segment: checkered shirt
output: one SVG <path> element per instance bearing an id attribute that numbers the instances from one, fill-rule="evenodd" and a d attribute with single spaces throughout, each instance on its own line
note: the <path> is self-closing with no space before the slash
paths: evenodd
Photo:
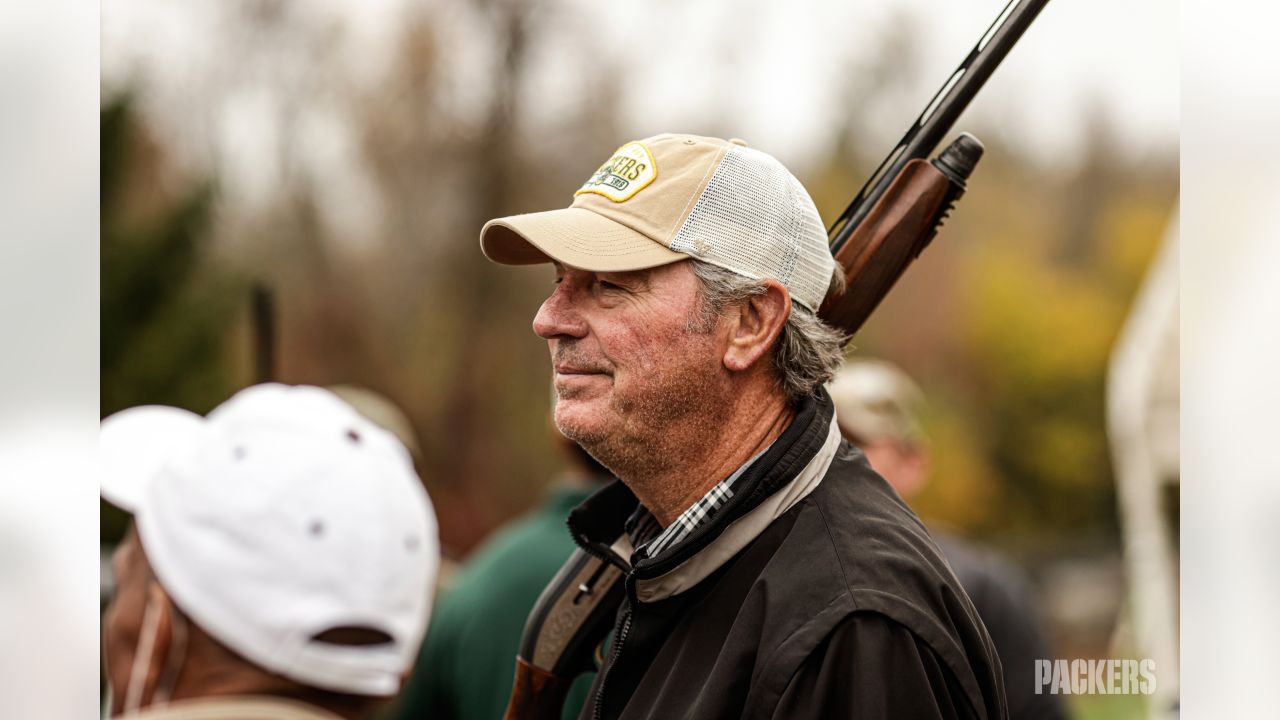
<path id="1" fill-rule="evenodd" d="M 760 456 L 767 452 L 767 448 L 740 466 L 733 474 L 718 483 L 701 498 L 684 511 L 679 517 L 664 530 L 650 512 L 636 513 L 628 523 L 628 531 L 636 548 L 637 558 L 653 557 L 684 540 L 696 529 L 706 524 L 734 494 L 733 485 Z"/>

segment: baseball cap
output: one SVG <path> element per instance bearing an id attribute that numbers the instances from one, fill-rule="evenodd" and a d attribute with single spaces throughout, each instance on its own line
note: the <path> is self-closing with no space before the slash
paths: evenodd
<path id="1" fill-rule="evenodd" d="M 827 236 L 814 203 L 800 182 L 776 159 L 739 141 L 690 135 L 664 134 L 624 144 L 579 188 L 568 208 L 489 220 L 481 231 L 481 249 L 493 262 L 517 265 L 557 261 L 573 267 L 596 272 L 641 270 L 692 257 L 756 280 L 776 279 L 786 287 L 795 301 L 816 312 L 826 294 L 835 267 Z"/>
<path id="2" fill-rule="evenodd" d="M 917 413 L 923 402 L 923 396 L 913 381 L 902 371 L 890 363 L 881 360 L 861 359 L 846 362 L 826 388 L 834 403 L 839 426 L 847 433 L 866 443 L 889 441 L 901 444 L 914 444 L 924 439 L 919 423 Z"/>
<path id="3" fill-rule="evenodd" d="M 118 412 L 101 423 L 102 497 L 134 515 L 137 533 L 157 578 L 182 611 L 215 638 L 256 665 L 310 686 L 361 695 L 392 696 L 417 654 L 427 623 L 439 554 L 435 515 L 404 447 L 393 435 L 368 421 L 331 392 L 315 387 L 268 384 L 245 389 L 204 417 L 172 407 L 144 406 Z M 388 640 L 367 646 L 330 642 L 326 630 L 362 628 Z"/>

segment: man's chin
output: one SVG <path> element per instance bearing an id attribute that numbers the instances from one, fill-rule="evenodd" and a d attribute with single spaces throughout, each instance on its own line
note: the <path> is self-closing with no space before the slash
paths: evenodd
<path id="1" fill-rule="evenodd" d="M 564 436 L 586 447 L 603 438 L 603 426 L 597 414 L 591 406 L 594 402 L 587 400 L 580 400 L 572 398 L 563 398 L 557 401 L 554 417 L 555 426 Z"/>

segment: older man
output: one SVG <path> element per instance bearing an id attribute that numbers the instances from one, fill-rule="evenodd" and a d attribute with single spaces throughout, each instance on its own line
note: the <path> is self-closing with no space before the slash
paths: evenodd
<path id="1" fill-rule="evenodd" d="M 102 431 L 104 499 L 134 514 L 134 526 L 114 557 L 117 590 L 104 617 L 104 661 L 112 716 L 157 720 L 350 720 L 371 717 L 380 699 L 395 695 L 411 667 L 427 623 L 430 593 L 439 558 L 434 515 L 404 447 L 389 433 L 370 423 L 331 393 L 318 388 L 263 385 L 243 391 L 204 418 L 175 408 L 152 406 L 129 409 L 105 419 Z"/>
<path id="2" fill-rule="evenodd" d="M 570 531 L 583 549 L 624 570 L 626 591 L 613 637 L 582 718 L 999 718 L 1005 715 L 999 663 L 976 613 L 918 519 L 840 435 L 824 385 L 841 362 L 842 337 L 815 316 L 833 281 L 840 281 L 819 216 L 806 190 L 777 160 L 738 141 L 668 134 L 625 144 L 589 178 L 566 209 L 493 220 L 482 229 L 481 246 L 490 259 L 507 264 L 553 263 L 556 285 L 534 318 L 534 331 L 549 342 L 558 397 L 555 424 L 619 477 L 570 514 Z"/>

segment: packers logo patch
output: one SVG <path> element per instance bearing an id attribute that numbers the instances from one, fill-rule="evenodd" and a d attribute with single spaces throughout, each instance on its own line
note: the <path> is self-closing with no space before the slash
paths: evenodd
<path id="1" fill-rule="evenodd" d="M 630 198 L 653 182 L 657 175 L 656 165 L 650 152 L 644 145 L 638 142 L 630 142 L 618 149 L 611 158 L 598 169 L 575 194 L 592 193 L 599 194 L 615 202 L 622 202 Z"/>

